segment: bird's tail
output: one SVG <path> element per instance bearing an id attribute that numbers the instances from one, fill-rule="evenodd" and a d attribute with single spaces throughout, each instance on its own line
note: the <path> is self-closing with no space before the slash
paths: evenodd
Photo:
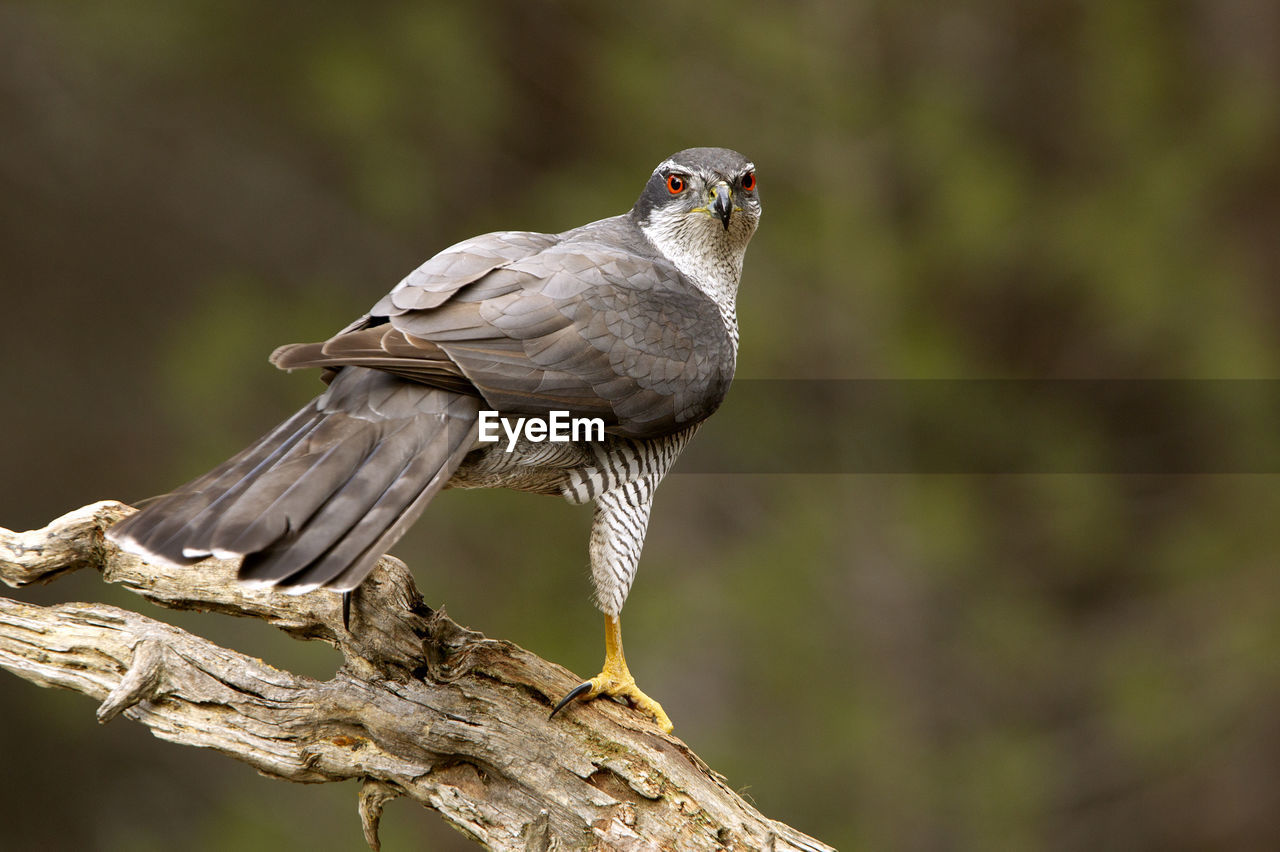
<path id="1" fill-rule="evenodd" d="M 375 369 L 348 367 L 340 370 L 327 391 L 264 437 L 217 468 L 158 500 L 110 529 L 106 535 L 123 549 L 147 558 L 188 565 L 207 557 L 242 557 L 241 579 L 306 589 L 323 586 L 339 590 L 353 590 L 416 519 L 430 499 L 443 488 L 474 443 L 479 399 L 406 381 Z"/>

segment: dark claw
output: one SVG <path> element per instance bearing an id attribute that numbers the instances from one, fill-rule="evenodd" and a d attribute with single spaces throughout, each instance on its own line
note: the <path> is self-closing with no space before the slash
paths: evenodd
<path id="1" fill-rule="evenodd" d="M 342 618 L 343 629 L 350 633 L 349 624 L 350 626 L 351 591 L 343 591 L 341 594 Z"/>
<path id="2" fill-rule="evenodd" d="M 581 696 L 592 688 L 592 683 L 589 681 L 582 683 L 576 687 L 565 696 L 560 701 L 551 712 L 548 718 L 552 718 L 563 708 L 568 704 Z"/>

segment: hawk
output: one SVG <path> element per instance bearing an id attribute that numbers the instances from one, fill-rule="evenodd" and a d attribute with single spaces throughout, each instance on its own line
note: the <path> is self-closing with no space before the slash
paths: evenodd
<path id="1" fill-rule="evenodd" d="M 308 405 L 236 456 L 114 526 L 107 536 L 122 548 L 148 559 L 188 566 L 208 557 L 240 558 L 239 578 L 302 592 L 322 587 L 349 594 L 443 488 L 504 487 L 595 503 L 588 550 L 596 602 L 606 619 L 606 657 L 601 673 L 565 696 L 552 715 L 574 698 L 607 695 L 628 700 L 668 732 L 672 725 L 659 704 L 639 690 L 625 663 L 619 615 L 635 577 L 655 489 L 702 422 L 720 406 L 734 374 L 738 344 L 736 298 L 746 248 L 761 215 L 754 165 L 737 151 L 696 147 L 676 153 L 656 166 L 631 211 L 558 234 L 511 231 L 485 234 L 449 247 L 414 270 L 364 316 L 325 342 L 279 347 L 270 359 L 279 368 L 320 367 L 329 387 Z M 523 434 L 513 442 L 482 443 L 478 427 L 481 411 L 534 418 L 565 411 L 604 421 L 604 439 L 546 443 Z"/>

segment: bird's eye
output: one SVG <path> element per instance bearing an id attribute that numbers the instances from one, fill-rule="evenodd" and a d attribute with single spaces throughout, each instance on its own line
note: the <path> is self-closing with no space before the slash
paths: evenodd
<path id="1" fill-rule="evenodd" d="M 686 182 L 681 176 L 673 174 L 668 176 L 666 184 L 668 189 L 671 194 L 678 194 L 684 191 L 686 187 Z"/>
<path id="2" fill-rule="evenodd" d="M 754 190 L 756 185 L 756 177 L 754 172 L 746 172 L 741 179 L 741 185 L 744 190 L 749 191 Z"/>

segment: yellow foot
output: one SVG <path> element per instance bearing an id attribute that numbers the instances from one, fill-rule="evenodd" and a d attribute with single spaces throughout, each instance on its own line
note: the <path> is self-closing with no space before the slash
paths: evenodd
<path id="1" fill-rule="evenodd" d="M 603 695 L 626 700 L 635 708 L 653 717 L 660 729 L 667 733 L 672 733 L 673 724 L 659 703 L 648 696 L 637 687 L 633 676 L 624 668 L 621 673 L 612 673 L 606 670 L 589 681 L 591 687 L 583 697 L 589 699 Z"/>
<path id="2" fill-rule="evenodd" d="M 552 717 L 563 708 L 577 698 L 591 699 L 603 695 L 626 700 L 635 708 L 653 717 L 660 729 L 666 733 L 672 733 L 673 725 L 659 703 L 648 696 L 639 689 L 628 669 L 622 651 L 619 619 L 615 616 L 606 616 L 606 660 L 602 672 L 592 679 L 581 684 L 564 697 L 551 712 Z"/>
<path id="3" fill-rule="evenodd" d="M 652 716 L 660 729 L 667 734 L 673 732 L 673 725 L 659 703 L 648 696 L 637 687 L 633 678 L 629 673 L 624 671 L 621 676 L 606 670 L 594 678 L 581 684 L 565 696 L 552 711 L 551 717 L 577 698 L 590 699 L 603 695 L 626 700 L 635 708 Z"/>

